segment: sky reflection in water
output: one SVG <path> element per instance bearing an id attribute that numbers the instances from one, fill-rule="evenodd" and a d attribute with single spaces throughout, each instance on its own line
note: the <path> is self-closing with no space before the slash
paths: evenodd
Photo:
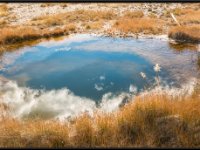
<path id="1" fill-rule="evenodd" d="M 102 95 L 109 92 L 116 93 L 125 92 L 129 92 L 131 85 L 136 86 L 138 90 L 140 90 L 147 86 L 147 81 L 141 78 L 140 72 L 146 73 L 149 83 L 153 84 L 156 75 L 152 67 L 157 63 L 162 67 L 159 75 L 162 79 L 163 83 L 171 84 L 176 86 L 190 78 L 199 76 L 196 63 L 198 58 L 197 51 L 191 51 L 186 49 L 184 52 L 176 52 L 170 46 L 167 41 L 163 41 L 158 39 L 124 39 L 118 38 L 100 37 L 88 35 L 78 35 L 59 41 L 54 41 L 44 42 L 32 47 L 28 47 L 11 53 L 5 53 L 1 58 L 0 64 L 5 68 L 0 71 L 0 74 L 10 79 L 16 80 L 20 86 L 27 86 L 35 89 L 44 88 L 48 90 L 53 89 L 68 88 L 76 95 L 83 97 L 87 97 L 96 100 L 101 99 Z"/>

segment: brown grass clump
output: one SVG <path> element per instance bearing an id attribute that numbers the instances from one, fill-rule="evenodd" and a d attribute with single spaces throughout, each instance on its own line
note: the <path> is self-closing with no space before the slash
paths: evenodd
<path id="1" fill-rule="evenodd" d="M 6 4 L 1 4 L 0 7 L 0 17 L 7 16 L 8 14 L 8 8 Z"/>
<path id="2" fill-rule="evenodd" d="M 116 29 L 126 33 L 130 32 L 132 33 L 136 33 L 153 34 L 158 34 L 162 32 L 162 22 L 159 20 L 158 19 L 144 18 L 138 19 L 140 18 L 136 18 L 134 19 L 121 19 L 117 21 L 116 22 L 114 26 L 115 29 L 116 27 Z"/>
<path id="3" fill-rule="evenodd" d="M 96 126 L 95 124 L 96 130 L 96 137 L 99 137 L 95 139 L 95 144 L 100 146 L 103 147 L 108 147 L 115 146 L 118 144 L 115 142 L 120 140 L 120 136 L 115 134 L 118 132 L 118 124 L 115 122 L 117 122 L 116 117 L 113 117 L 113 115 L 111 115 L 97 114 L 97 115 L 95 119 Z"/>
<path id="4" fill-rule="evenodd" d="M 149 93 L 146 95 L 140 95 L 116 112 L 108 114 L 97 112 L 95 112 L 93 118 L 86 114 L 76 118 L 70 122 L 61 122 L 54 120 L 27 120 L 21 121 L 4 116 L 0 121 L 0 146 L 3 147 L 78 147 L 192 147 L 200 147 L 200 134 L 199 130 L 200 124 L 200 109 L 199 111 L 200 104 L 200 100 L 198 96 L 182 97 L 173 97 L 164 92 L 162 93 Z"/>
<path id="5" fill-rule="evenodd" d="M 173 14 L 179 16 L 184 15 L 189 13 L 193 13 L 195 11 L 192 9 L 186 9 L 176 8 L 172 10 L 169 10 L 173 13 L 175 13 Z"/>
<path id="6" fill-rule="evenodd" d="M 17 49 L 23 48 L 25 46 L 32 46 L 36 45 L 42 41 L 43 40 L 45 39 L 39 39 L 37 40 L 30 40 L 17 43 L 12 43 L 14 44 L 9 43 L 11 44 L 5 44 L 7 45 L 3 44 L 1 45 L 0 50 L 0 55 L 7 51 L 11 52 L 16 50 Z"/>
<path id="7" fill-rule="evenodd" d="M 0 129 L 1 135 L 0 146 L 7 147 L 55 147 L 53 148 L 59 147 L 68 146 L 69 140 L 68 134 L 69 130 L 67 124 L 62 125 L 61 123 L 53 121 L 40 121 L 42 120 L 27 121 L 23 122 L 9 118 L 4 118 L 0 121 L 1 123 Z M 23 130 L 21 130 L 21 127 L 23 127 Z"/>
<path id="8" fill-rule="evenodd" d="M 3 26 L 7 25 L 8 22 L 4 19 L 0 19 L 0 27 L 5 27 Z"/>
<path id="9" fill-rule="evenodd" d="M 56 15 L 43 16 L 34 18 L 29 24 L 36 26 L 50 27 L 54 26 L 65 25 L 69 23 L 74 23 L 83 22 L 88 23 L 89 21 L 93 22 L 91 21 L 109 20 L 113 19 L 114 18 L 118 15 L 111 11 L 102 11 L 84 10 L 78 10 L 74 11 L 65 13 L 55 14 Z"/>
<path id="10" fill-rule="evenodd" d="M 91 30 L 89 29 L 93 30 L 97 30 L 102 28 L 104 24 L 104 22 L 100 20 L 101 21 L 91 22 L 82 24 L 84 25 L 86 29 Z"/>
<path id="11" fill-rule="evenodd" d="M 42 7 L 50 7 L 56 5 L 53 3 L 43 3 L 39 6 Z"/>
<path id="12" fill-rule="evenodd" d="M 182 24 L 200 24 L 200 11 L 193 11 L 195 12 L 185 14 L 185 15 L 178 17 L 178 21 L 179 19 Z"/>
<path id="13" fill-rule="evenodd" d="M 63 15 L 61 14 L 60 13 L 58 17 L 58 15 L 46 16 L 38 17 L 33 19 L 30 23 L 31 25 L 36 26 L 42 26 L 43 28 L 48 27 L 56 26 L 61 25 L 65 24 L 64 23 L 63 17 L 60 17 Z"/>
<path id="14" fill-rule="evenodd" d="M 149 13 L 148 16 L 150 18 L 158 18 L 156 14 L 153 13 Z"/>
<path id="15" fill-rule="evenodd" d="M 124 17 L 127 18 L 131 18 L 129 19 L 136 18 L 142 18 L 144 15 L 145 14 L 141 11 L 134 11 L 130 12 L 132 11 L 128 11 L 124 13 Z"/>
<path id="16" fill-rule="evenodd" d="M 173 39 L 180 42 L 198 43 L 200 42 L 200 26 L 198 25 L 194 25 L 192 26 L 180 26 L 172 27 L 169 31 L 168 36 Z"/>
<path id="17" fill-rule="evenodd" d="M 0 43 L 4 44 L 13 43 L 19 42 L 27 39 L 37 39 L 40 35 L 39 31 L 29 27 L 8 27 L 0 29 L 1 34 L 0 39 Z"/>
<path id="18" fill-rule="evenodd" d="M 75 26 L 72 22 L 71 24 L 69 24 L 65 26 L 64 27 L 65 30 L 68 31 L 66 30 L 71 31 L 75 31 L 76 29 L 76 24 Z"/>
<path id="19" fill-rule="evenodd" d="M 74 144 L 78 146 L 79 147 L 90 147 L 94 146 L 95 130 L 94 131 L 93 121 L 88 115 L 84 114 L 84 115 L 76 119 L 75 124 L 75 129 L 74 129 L 76 133 L 74 137 L 73 136 L 73 140 Z"/>
<path id="20" fill-rule="evenodd" d="M 181 25 L 195 24 L 199 24 L 200 22 L 200 10 L 197 9 L 197 10 L 190 8 L 180 9 L 182 8 L 176 8 L 172 10 L 166 10 L 168 11 L 164 12 L 163 16 L 168 17 L 166 18 L 171 18 L 170 12 L 171 13 L 173 13 Z M 163 19 L 165 19 L 164 17 Z"/>
<path id="21" fill-rule="evenodd" d="M 61 36 L 69 33 L 68 32 L 66 29 L 57 27 L 58 28 L 54 28 L 54 29 L 50 31 L 47 29 L 42 30 L 41 33 L 41 38 L 44 37 L 44 38 L 48 38 L 52 37 Z"/>
<path id="22" fill-rule="evenodd" d="M 13 27 L 5 27 L 1 29 L 0 30 L 1 35 L 0 38 L 0 43 L 3 44 L 11 44 L 21 42 L 43 38 L 55 37 L 57 36 L 66 35 L 70 32 L 75 32 L 76 28 L 76 26 L 72 24 L 70 24 L 63 27 L 64 28 L 57 27 L 50 30 L 48 29 L 40 29 L 26 26 L 22 27 L 17 26 Z"/>

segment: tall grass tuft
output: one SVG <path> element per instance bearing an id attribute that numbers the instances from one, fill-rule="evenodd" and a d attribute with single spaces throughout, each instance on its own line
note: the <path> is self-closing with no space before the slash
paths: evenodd
<path id="1" fill-rule="evenodd" d="M 8 15 L 8 8 L 6 4 L 1 4 L 0 7 L 0 17 L 3 17 Z"/>
<path id="2" fill-rule="evenodd" d="M 183 26 L 177 27 L 179 26 L 173 27 L 171 28 L 168 33 L 168 36 L 173 39 L 180 42 L 198 43 L 200 43 L 200 26 L 198 25 L 194 25 L 190 26 Z"/>
<path id="3" fill-rule="evenodd" d="M 132 19 L 121 19 L 117 20 L 113 27 L 114 28 L 123 32 L 128 33 L 136 33 L 153 34 L 157 34 L 162 33 L 162 23 L 161 21 L 157 19 L 147 18 L 134 18 Z"/>

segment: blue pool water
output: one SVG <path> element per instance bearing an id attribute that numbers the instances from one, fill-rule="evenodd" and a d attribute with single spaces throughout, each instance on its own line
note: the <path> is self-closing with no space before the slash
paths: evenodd
<path id="1" fill-rule="evenodd" d="M 167 41 L 158 39 L 137 39 L 129 38 L 125 39 L 119 38 L 102 37 L 82 34 L 69 37 L 68 37 L 60 41 L 53 41 L 43 42 L 35 46 L 22 48 L 14 52 L 8 52 L 2 55 L 0 59 L 1 68 L 0 75 L 13 80 L 17 81 L 19 86 L 24 86 L 36 89 L 44 89 L 48 90 L 55 89 L 67 88 L 76 95 L 93 99 L 99 101 L 103 95 L 110 92 L 115 94 L 123 92 L 131 92 L 131 86 L 136 87 L 138 92 L 146 87 L 154 85 L 155 81 L 155 77 L 159 76 L 161 79 L 161 84 L 174 85 L 176 86 L 190 78 L 199 76 L 198 67 L 196 63 L 198 56 L 196 51 L 185 50 L 182 52 L 178 52 L 170 47 Z M 161 70 L 157 75 L 153 68 L 157 62 L 161 67 Z M 144 72 L 148 79 L 143 79 L 140 74 L 140 72 Z"/>

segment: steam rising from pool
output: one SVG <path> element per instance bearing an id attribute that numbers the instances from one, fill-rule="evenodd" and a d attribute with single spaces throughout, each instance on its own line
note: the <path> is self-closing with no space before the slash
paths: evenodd
<path id="1" fill-rule="evenodd" d="M 25 87 L 19 87 L 16 82 L 12 81 L 0 81 L 0 96 L 1 102 L 7 105 L 11 108 L 10 112 L 9 112 L 11 116 L 19 118 L 30 117 L 37 117 L 45 119 L 54 118 L 58 118 L 59 120 L 63 120 L 80 115 L 84 112 L 88 112 L 91 116 L 95 110 L 103 111 L 107 113 L 115 111 L 124 103 L 124 100 L 131 99 L 131 93 L 122 93 L 118 95 L 114 95 L 110 93 L 105 94 L 99 104 L 96 104 L 94 100 L 87 98 L 74 95 L 71 91 L 66 88 L 61 89 L 57 90 L 48 90 L 50 91 L 32 89 Z M 142 93 L 144 96 L 148 92 L 165 92 L 173 96 L 184 96 L 191 95 L 193 92 L 197 80 L 193 79 L 191 80 L 180 88 L 160 87 L 155 88 L 151 90 Z M 135 99 L 132 97 L 133 101 Z"/>

